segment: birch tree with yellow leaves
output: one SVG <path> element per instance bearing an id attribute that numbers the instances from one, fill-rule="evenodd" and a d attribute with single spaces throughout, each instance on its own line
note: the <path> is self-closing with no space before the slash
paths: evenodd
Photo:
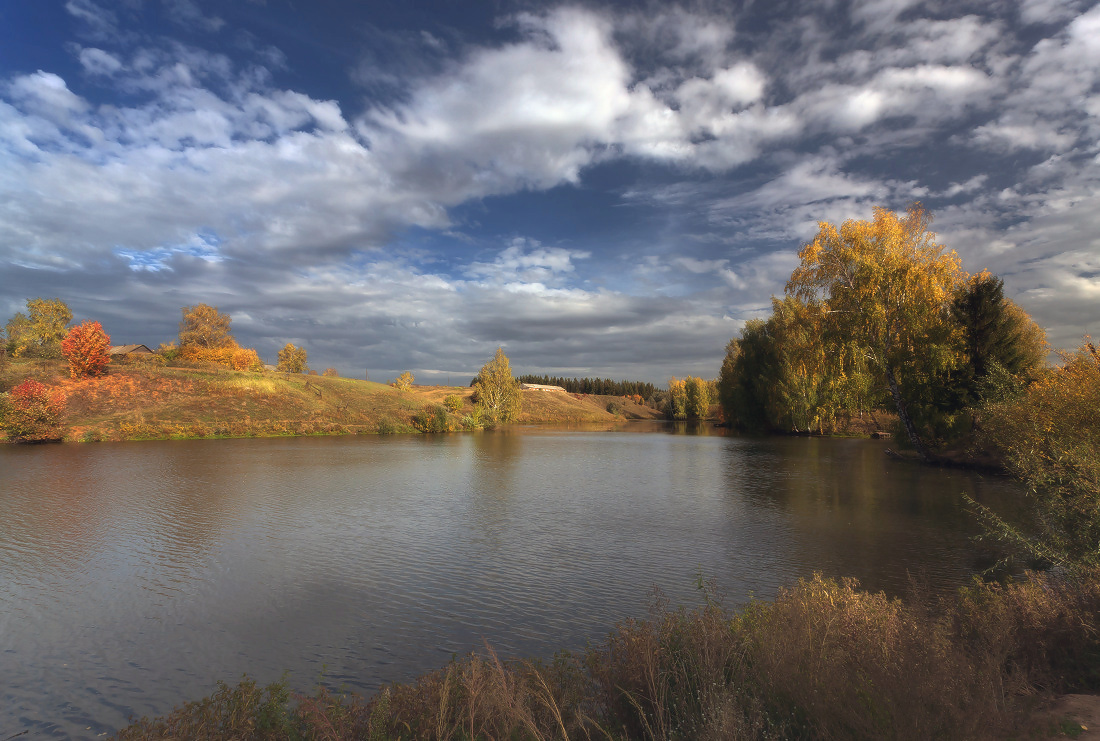
<path id="1" fill-rule="evenodd" d="M 889 388 L 900 421 L 913 447 L 925 461 L 931 457 L 908 408 L 914 394 L 928 379 L 953 368 L 961 361 L 961 334 L 957 323 L 951 321 L 949 306 L 955 291 L 965 277 L 958 255 L 935 241 L 936 234 L 928 229 L 933 217 L 918 203 L 913 203 L 902 217 L 890 210 L 876 206 L 872 220 L 846 220 L 840 227 L 820 221 L 818 234 L 798 252 L 800 261 L 786 287 L 787 294 L 822 306 L 829 331 L 854 343 L 872 370 Z"/>

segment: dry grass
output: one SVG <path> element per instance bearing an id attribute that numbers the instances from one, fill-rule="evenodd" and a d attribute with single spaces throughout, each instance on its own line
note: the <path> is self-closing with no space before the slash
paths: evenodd
<path id="1" fill-rule="evenodd" d="M 1100 577 L 1062 581 L 1033 574 L 1028 580 L 1002 585 L 977 584 L 948 600 L 915 597 L 904 601 L 862 591 L 851 581 L 838 582 L 815 576 L 781 592 L 775 602 L 756 602 L 736 613 L 727 612 L 707 593 L 707 606 L 692 611 L 659 609 L 652 619 L 620 623 L 605 642 L 580 654 L 562 653 L 550 662 L 501 660 L 491 649 L 459 659 L 410 683 L 392 685 L 368 700 L 320 691 L 292 698 L 282 683 L 262 691 L 248 681 L 154 721 L 143 720 L 120 733 L 120 739 L 204 738 L 353 739 L 970 739 L 1023 737 L 1043 731 L 1029 720 L 1038 693 L 1097 687 L 1100 650 L 1096 621 L 1100 612 Z"/>
<path id="2" fill-rule="evenodd" d="M 73 441 L 373 433 L 415 431 L 417 414 L 443 404 L 450 397 L 457 397 L 459 404 L 446 425 L 429 427 L 456 430 L 477 426 L 469 388 L 448 386 L 414 387 L 404 392 L 383 384 L 346 378 L 277 373 L 253 373 L 213 367 L 161 367 L 148 362 L 111 365 L 105 377 L 72 381 L 61 361 L 13 361 L 0 369 L 0 392 L 32 376 L 49 386 L 61 389 L 67 401 L 66 440 Z M 624 418 L 607 412 L 605 398 L 525 392 L 522 423 L 605 422 Z"/>

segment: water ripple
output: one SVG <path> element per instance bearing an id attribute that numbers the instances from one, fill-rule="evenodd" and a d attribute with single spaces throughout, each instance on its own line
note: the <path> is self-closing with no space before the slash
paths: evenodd
<path id="1" fill-rule="evenodd" d="M 336 438 L 0 448 L 0 677 L 0 738 L 25 730 L 44 737 L 91 737 L 118 729 L 132 715 L 159 714 L 246 672 L 266 683 L 289 669 L 294 686 L 305 690 L 319 680 L 361 691 L 413 676 L 490 642 L 503 655 L 543 655 L 601 640 L 618 619 L 646 616 L 656 586 L 675 603 L 697 604 L 696 574 L 716 577 L 731 603 L 774 595 L 776 587 L 815 570 L 860 576 L 869 587 L 901 591 L 907 570 L 923 565 L 944 588 L 968 580 L 973 566 L 968 538 L 972 529 L 948 491 L 965 491 L 980 499 L 1002 496 L 1005 485 L 957 474 L 896 467 L 869 441 L 756 440 L 610 432 L 570 433 L 533 429 L 516 432 L 374 439 Z"/>

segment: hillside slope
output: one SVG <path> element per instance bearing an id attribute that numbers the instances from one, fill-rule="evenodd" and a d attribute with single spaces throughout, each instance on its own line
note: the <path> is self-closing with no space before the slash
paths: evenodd
<path id="1" fill-rule="evenodd" d="M 320 434 L 358 434 L 382 432 L 416 432 L 415 416 L 425 408 L 433 409 L 453 394 L 462 398 L 461 408 L 447 416 L 450 429 L 462 429 L 475 409 L 468 387 L 422 386 L 401 392 L 387 385 L 354 379 L 279 373 L 256 373 L 217 369 L 165 368 L 113 365 L 105 377 L 75 381 L 68 378 L 63 363 L 41 361 L 10 361 L 0 376 L 0 390 L 7 390 L 30 376 L 58 391 L 65 400 L 66 441 Z M 616 397 L 583 396 L 559 392 L 523 391 L 523 407 L 518 424 L 597 422 L 660 417 L 656 410 Z M 617 413 L 607 412 L 609 401 Z"/>

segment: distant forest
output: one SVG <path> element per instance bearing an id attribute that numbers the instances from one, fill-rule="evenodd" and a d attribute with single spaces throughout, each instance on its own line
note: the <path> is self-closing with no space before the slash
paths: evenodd
<path id="1" fill-rule="evenodd" d="M 525 383 L 560 386 L 570 393 L 605 395 L 628 396 L 637 395 L 642 397 L 644 401 L 649 401 L 658 390 L 652 383 L 636 381 L 617 381 L 609 379 L 596 378 L 568 379 L 560 377 L 529 375 L 523 375 L 518 378 L 520 383 Z"/>

